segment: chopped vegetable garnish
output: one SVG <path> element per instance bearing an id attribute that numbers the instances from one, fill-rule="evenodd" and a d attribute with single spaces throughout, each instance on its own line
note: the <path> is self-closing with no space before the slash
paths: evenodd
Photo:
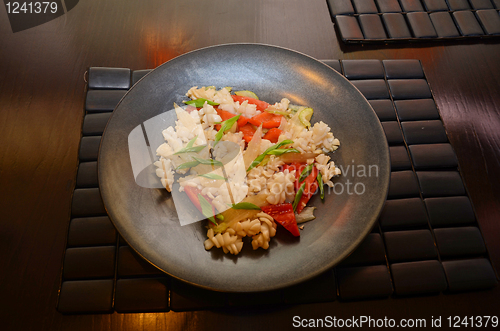
<path id="1" fill-rule="evenodd" d="M 301 173 L 299 179 L 298 178 L 299 183 L 301 182 L 308 177 L 311 172 L 313 168 L 313 164 L 310 164 L 306 166 Z"/>
<path id="2" fill-rule="evenodd" d="M 231 128 L 237 121 L 241 115 L 237 115 L 237 116 L 232 117 L 222 122 L 221 127 L 221 128 L 217 133 L 215 137 L 214 147 L 222 138 L 225 132 L 231 129 Z"/>
<path id="3" fill-rule="evenodd" d="M 198 176 L 202 177 L 215 180 L 225 180 L 227 179 L 219 175 L 210 173 L 208 174 L 203 174 Z"/>
<path id="4" fill-rule="evenodd" d="M 202 145 L 194 147 L 193 146 L 198 137 L 199 136 L 195 136 L 194 138 L 190 140 L 186 146 L 174 154 L 175 155 L 181 154 L 184 153 L 197 153 L 204 149 L 206 146 L 207 145 Z"/>
<path id="5" fill-rule="evenodd" d="M 262 209 L 254 204 L 247 202 L 239 202 L 241 203 L 234 204 L 230 207 L 232 208 L 235 209 L 239 209 L 256 210 L 260 210 Z"/>
<path id="6" fill-rule="evenodd" d="M 175 153 L 173 154 L 176 155 L 184 153 L 198 153 L 206 147 L 208 145 L 201 145 L 197 146 L 188 148 L 186 147 L 182 149 Z"/>
<path id="7" fill-rule="evenodd" d="M 247 170 L 247 172 L 262 162 L 262 161 L 269 152 L 273 150 L 278 149 L 283 146 L 288 144 L 292 144 L 294 142 L 290 140 L 285 140 L 281 142 L 268 148 L 265 152 L 259 155 L 250 165 Z"/>
<path id="8" fill-rule="evenodd" d="M 302 124 L 306 127 L 309 128 L 311 125 L 310 120 L 313 114 L 313 109 L 311 108 L 304 108 L 306 109 L 302 109 L 299 113 L 299 119 Z"/>
<path id="9" fill-rule="evenodd" d="M 217 224 L 214 217 L 214 213 L 213 206 L 200 194 L 198 194 L 198 200 L 199 200 L 203 215 L 208 219 L 214 224 L 217 225 Z"/>
<path id="10" fill-rule="evenodd" d="M 278 149 L 272 150 L 267 153 L 269 155 L 274 155 L 279 156 L 288 153 L 299 153 L 301 152 L 294 148 L 287 148 L 285 149 Z"/>
<path id="11" fill-rule="evenodd" d="M 215 106 L 220 104 L 203 98 L 199 98 L 197 99 L 196 99 L 188 101 L 184 101 L 184 103 L 189 105 L 193 105 L 198 108 L 200 108 L 204 106 L 205 102 L 210 105 Z"/>
<path id="12" fill-rule="evenodd" d="M 211 159 L 204 159 L 198 158 L 193 156 L 193 160 L 194 158 L 199 164 L 208 165 L 219 166 L 223 166 L 223 163 L 219 161 Z"/>
<path id="13" fill-rule="evenodd" d="M 296 210 L 299 203 L 302 198 L 303 193 L 306 185 L 306 183 L 303 183 L 300 187 L 297 193 L 296 194 L 293 204 L 293 208 L 294 212 Z"/>
<path id="14" fill-rule="evenodd" d="M 200 164 L 200 162 L 195 160 L 196 161 L 192 161 L 186 162 L 180 165 L 175 169 L 177 170 L 185 169 L 189 168 L 194 167 Z"/>
<path id="15" fill-rule="evenodd" d="M 321 200 L 324 200 L 324 184 L 322 178 L 321 172 L 318 172 L 317 179 L 319 187 Z"/>

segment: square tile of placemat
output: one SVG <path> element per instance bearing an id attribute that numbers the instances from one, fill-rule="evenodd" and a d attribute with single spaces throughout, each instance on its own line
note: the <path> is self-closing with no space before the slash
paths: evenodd
<path id="1" fill-rule="evenodd" d="M 448 11 L 449 9 L 445 0 L 422 0 L 427 10 L 427 11 L 431 12 L 442 11 Z"/>
<path id="2" fill-rule="evenodd" d="M 71 219 L 68 233 L 67 246 L 72 247 L 113 245 L 116 244 L 116 239 L 117 233 L 108 216 L 99 216 L 93 217 L 75 218 Z"/>
<path id="3" fill-rule="evenodd" d="M 401 13 L 385 13 L 381 16 L 386 28 L 389 38 L 398 39 L 408 39 L 412 37 L 411 33 L 404 17 Z"/>
<path id="4" fill-rule="evenodd" d="M 449 168 L 457 168 L 458 164 L 458 160 L 452 147 L 449 143 L 440 144 L 409 145 L 409 149 L 415 170 Z"/>
<path id="5" fill-rule="evenodd" d="M 450 10 L 455 11 L 462 10 L 466 10 L 471 9 L 469 4 L 468 0 L 447 0 Z"/>
<path id="6" fill-rule="evenodd" d="M 376 0 L 379 9 L 381 13 L 397 13 L 402 11 L 400 6 L 398 0 Z"/>
<path id="7" fill-rule="evenodd" d="M 494 7 L 491 1 L 489 0 L 469 0 L 472 6 L 472 9 L 478 10 L 485 9 L 494 9 Z"/>
<path id="8" fill-rule="evenodd" d="M 424 11 L 424 9 L 420 1 L 421 0 L 400 0 L 401 8 L 402 6 L 403 11 L 408 12 L 420 12 Z"/>
<path id="9" fill-rule="evenodd" d="M 162 271 L 155 267 L 136 253 L 128 246 L 120 246 L 118 250 L 117 269 L 117 276 L 120 278 L 128 278 L 136 276 L 146 276 L 165 275 Z"/>
<path id="10" fill-rule="evenodd" d="M 384 69 L 380 60 L 343 60 L 342 64 L 344 71 L 344 75 L 347 79 L 351 80 L 370 79 L 384 79 Z"/>
<path id="11" fill-rule="evenodd" d="M 340 15 L 336 15 L 335 19 L 341 35 L 343 39 L 350 40 L 360 40 L 364 38 L 360 27 L 356 17 L 352 16 Z"/>
<path id="12" fill-rule="evenodd" d="M 335 70 L 339 73 L 342 74 L 342 70 L 341 68 L 340 61 L 338 60 L 321 60 L 321 61 Z"/>
<path id="13" fill-rule="evenodd" d="M 432 95 L 427 82 L 425 79 L 389 79 L 388 82 L 391 93 L 394 100 L 409 99 L 431 99 Z"/>
<path id="14" fill-rule="evenodd" d="M 428 13 L 424 12 L 411 12 L 406 15 L 414 36 L 417 38 L 434 38 L 438 36 L 435 30 L 429 17 Z"/>
<path id="15" fill-rule="evenodd" d="M 79 159 L 81 162 L 90 161 L 96 161 L 98 156 L 99 147 L 101 139 L 101 136 L 87 136 L 82 138 L 80 142 L 79 155 Z"/>
<path id="16" fill-rule="evenodd" d="M 428 214 L 430 223 L 433 228 L 452 226 L 467 225 L 475 223 L 475 217 L 472 205 L 468 197 L 466 196 L 456 196 L 452 197 L 446 197 L 428 198 L 424 199 Z"/>
<path id="17" fill-rule="evenodd" d="M 370 100 L 368 101 L 377 115 L 380 121 L 397 121 L 396 114 L 392 101 L 389 99 L 377 99 L 375 100 Z"/>
<path id="18" fill-rule="evenodd" d="M 487 259 L 483 258 L 477 259 L 468 259 L 448 261 L 444 261 L 442 264 L 448 280 L 449 288 L 449 292 L 457 292 L 468 291 L 492 288 L 497 284 L 497 281 L 495 273 L 491 264 Z"/>
<path id="19" fill-rule="evenodd" d="M 469 11 L 457 11 L 452 13 L 454 17 L 458 27 L 462 35 L 466 36 L 483 35 L 484 33 L 476 17 L 473 12 Z"/>
<path id="20" fill-rule="evenodd" d="M 93 161 L 89 162 L 81 162 L 78 167 L 77 173 L 76 186 L 78 188 L 83 188 L 98 187 L 98 178 L 97 161 Z"/>
<path id="21" fill-rule="evenodd" d="M 478 10 L 477 9 L 476 14 L 485 32 L 489 35 L 493 35 L 500 34 L 500 16 L 497 10 L 492 9 L 490 10 Z"/>
<path id="22" fill-rule="evenodd" d="M 410 145 L 415 144 L 447 143 L 448 141 L 445 129 L 441 121 L 439 120 L 430 120 L 426 121 L 420 121 L 402 122 L 401 125 L 406 142 Z"/>
<path id="23" fill-rule="evenodd" d="M 337 296 L 337 290 L 335 273 L 333 267 L 325 272 L 311 279 L 296 285 L 284 289 L 283 294 L 284 302 L 288 304 L 300 304 L 309 303 L 328 302 L 335 301 Z"/>
<path id="24" fill-rule="evenodd" d="M 352 0 L 355 9 L 358 14 L 371 14 L 378 13 L 378 11 L 375 3 L 374 0 Z"/>
<path id="25" fill-rule="evenodd" d="M 332 16 L 332 22 L 333 20 L 333 16 L 338 15 L 350 15 L 355 13 L 352 5 L 351 0 L 327 0 L 328 7 Z"/>
<path id="26" fill-rule="evenodd" d="M 391 172 L 391 176 L 389 188 L 388 199 L 398 199 L 418 197 L 419 195 L 419 187 L 416 176 L 413 171 L 398 171 L 396 172 Z"/>
<path id="27" fill-rule="evenodd" d="M 145 70 L 136 70 L 132 71 L 132 85 L 135 85 L 139 80 L 153 70 L 151 69 L 147 69 Z"/>
<path id="28" fill-rule="evenodd" d="M 95 278 L 113 278 L 115 273 L 115 258 L 116 246 L 96 246 L 94 247 L 82 247 L 68 248 L 66 251 L 64 260 L 63 277 L 65 280 Z"/>
<path id="29" fill-rule="evenodd" d="M 88 81 L 88 85 L 90 89 L 130 89 L 130 76 L 131 72 L 130 69 L 124 68 L 95 67 L 89 68 Z"/>
<path id="30" fill-rule="evenodd" d="M 428 221 L 425 207 L 420 197 L 416 197 L 414 198 L 387 200 L 381 213 L 379 219 L 380 225 L 383 230 L 398 229 L 404 229 L 418 227 L 428 227 Z"/>
<path id="31" fill-rule="evenodd" d="M 349 267 L 336 267 L 336 273 L 338 281 L 340 299 L 344 300 L 357 300 L 379 298 L 385 298 L 391 295 L 393 291 L 390 274 L 386 265 L 377 265 L 375 266 Z"/>
<path id="32" fill-rule="evenodd" d="M 74 190 L 73 195 L 71 209 L 71 213 L 72 217 L 78 217 L 97 216 L 106 215 L 106 211 L 101 197 L 99 188 L 79 188 Z"/>
<path id="33" fill-rule="evenodd" d="M 109 112 L 113 111 L 116 106 L 125 94 L 128 91 L 124 90 L 89 90 L 86 97 L 85 110 L 90 113 L 99 112 Z"/>
<path id="34" fill-rule="evenodd" d="M 115 310 L 118 312 L 153 312 L 157 311 L 166 312 L 170 310 L 169 303 L 169 277 L 158 277 L 156 278 L 144 278 L 118 279 L 116 283 L 115 302 Z"/>
<path id="35" fill-rule="evenodd" d="M 381 123 L 387 139 L 389 145 L 394 145 L 403 144 L 404 142 L 403 135 L 398 122 L 396 121 L 386 121 L 388 122 L 383 122 Z"/>
<path id="36" fill-rule="evenodd" d="M 384 60 L 382 61 L 385 71 L 387 79 L 424 79 L 424 73 L 421 64 L 419 60 L 409 59 L 403 60 Z"/>
<path id="37" fill-rule="evenodd" d="M 451 16 L 448 12 L 436 12 L 429 15 L 429 16 L 436 31 L 438 37 L 445 38 L 459 37 L 460 35 Z"/>
<path id="38" fill-rule="evenodd" d="M 386 85 L 385 80 L 381 79 L 368 79 L 364 80 L 353 80 L 349 81 L 365 96 L 365 98 L 369 100 L 374 99 L 390 99 L 389 92 Z"/>
<path id="39" fill-rule="evenodd" d="M 83 136 L 100 136 L 103 132 L 108 121 L 111 116 L 112 112 L 106 112 L 104 113 L 92 113 L 85 115 L 83 123 L 82 132 Z"/>
<path id="40" fill-rule="evenodd" d="M 114 283 L 113 279 L 104 279 L 100 280 L 89 280 L 67 281 L 62 282 L 57 310 L 62 313 L 107 313 L 112 311 L 113 307 L 113 295 Z"/>
<path id="41" fill-rule="evenodd" d="M 385 250 L 383 241 L 381 235 L 378 233 L 371 233 L 363 240 L 361 244 L 357 247 L 355 251 L 339 264 L 339 266 L 350 266 L 373 265 L 380 265 L 386 263 L 385 254 Z"/>
<path id="42" fill-rule="evenodd" d="M 465 189 L 460 174 L 456 171 L 417 171 L 416 173 L 423 197 L 425 198 L 432 197 L 461 196 L 466 195 Z"/>
<path id="43" fill-rule="evenodd" d="M 384 232 L 384 240 L 386 244 L 387 256 L 390 263 L 401 262 L 407 262 L 419 260 L 430 260 L 438 258 L 438 253 L 435 246 L 434 240 L 431 233 L 427 228 L 422 230 L 416 230 L 398 231 Z"/>
<path id="44" fill-rule="evenodd" d="M 438 293 L 447 290 L 447 282 L 442 264 L 436 260 L 430 260 L 428 261 L 419 261 L 413 262 L 395 263 L 390 265 L 391 273 L 393 278 L 396 295 L 406 295 L 429 294 Z"/>
<path id="45" fill-rule="evenodd" d="M 218 308 L 226 306 L 228 303 L 227 293 L 212 291 L 193 286 L 172 278 L 170 285 L 170 309 L 177 312 L 210 309 Z"/>
<path id="46" fill-rule="evenodd" d="M 441 258 L 446 259 L 461 257 L 468 257 L 482 255 L 486 253 L 486 248 L 479 228 L 472 226 L 466 227 L 443 228 L 433 230 L 434 232 L 436 242 Z"/>
<path id="47" fill-rule="evenodd" d="M 396 100 L 394 104 L 396 108 L 398 116 L 401 121 L 433 120 L 437 120 L 440 119 L 438 110 L 433 99 L 430 98 L 426 99 L 404 100 Z"/>
<path id="48" fill-rule="evenodd" d="M 391 146 L 389 147 L 390 151 L 391 171 L 410 170 L 411 170 L 411 162 L 409 157 L 408 152 L 405 146 Z"/>
<path id="49" fill-rule="evenodd" d="M 363 14 L 358 17 L 360 26 L 361 26 L 365 39 L 369 40 L 372 39 L 377 40 L 381 40 L 388 39 L 384 29 L 380 16 L 377 14 Z"/>

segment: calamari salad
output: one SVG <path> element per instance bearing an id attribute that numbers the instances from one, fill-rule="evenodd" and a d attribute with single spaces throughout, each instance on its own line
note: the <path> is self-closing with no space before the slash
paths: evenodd
<path id="1" fill-rule="evenodd" d="M 162 132 L 165 141 L 156 151 L 159 160 L 155 163 L 157 175 L 166 189 L 171 192 L 175 183 L 179 183 L 178 190 L 185 193 L 204 218 L 208 219 L 207 239 L 204 244 L 206 249 L 222 248 L 225 253 L 239 254 L 245 242 L 250 242 L 254 249 L 268 249 L 270 241 L 278 229 L 277 223 L 294 236 L 300 236 L 301 223 L 314 219 L 314 207 L 307 207 L 308 200 L 318 192 L 324 200 L 324 184 L 333 187 L 332 178 L 342 173 L 327 154 L 336 150 L 341 143 L 333 135 L 329 126 L 322 121 L 311 124 L 313 108 L 293 105 L 285 98 L 273 104 L 260 100 L 256 94 L 250 91 L 240 91 L 232 92 L 232 88 L 192 87 L 185 95 L 190 98 L 186 107 L 175 106 L 177 121 Z"/>

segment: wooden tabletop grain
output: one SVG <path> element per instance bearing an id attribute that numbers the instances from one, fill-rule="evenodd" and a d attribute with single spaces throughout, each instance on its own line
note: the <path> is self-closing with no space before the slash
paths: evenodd
<path id="1" fill-rule="evenodd" d="M 458 156 L 460 167 L 494 266 L 500 267 L 500 39 L 459 42 L 437 42 L 366 46 L 348 46 L 339 40 L 329 15 L 326 0 L 258 0 L 252 1 L 218 0 L 121 1 L 117 0 L 82 0 L 66 14 L 46 24 L 13 34 L 5 11 L 0 8 L 0 185 L 1 189 L 0 264 L 0 328 L 4 330 L 130 330 L 231 329 L 292 329 L 292 317 L 298 315 L 307 318 L 318 318 L 330 315 L 345 317 L 364 315 L 375 317 L 405 318 L 449 316 L 499 315 L 500 289 L 466 293 L 342 303 L 337 302 L 294 306 L 276 309 L 241 311 L 204 311 L 177 313 L 78 315 L 65 316 L 56 311 L 61 265 L 70 216 L 71 194 L 75 184 L 79 140 L 84 111 L 85 71 L 91 66 L 125 67 L 133 70 L 153 68 L 179 55 L 205 46 L 237 42 L 265 43 L 289 48 L 320 59 L 420 59 L 443 119 L 450 141 Z"/>

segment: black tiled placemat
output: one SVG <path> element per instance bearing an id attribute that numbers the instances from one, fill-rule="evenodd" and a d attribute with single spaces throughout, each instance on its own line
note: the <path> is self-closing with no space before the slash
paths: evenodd
<path id="1" fill-rule="evenodd" d="M 496 0 L 327 0 L 328 6 L 332 20 L 337 28 L 343 41 L 347 43 L 377 43 L 440 40 L 455 40 L 489 38 L 500 36 L 500 3 Z"/>
<path id="2" fill-rule="evenodd" d="M 80 160 L 73 197 L 67 243 L 61 277 L 58 310 L 64 313 L 81 313 L 183 311 L 261 305 L 274 305 L 361 300 L 394 296 L 425 295 L 477 290 L 494 287 L 497 283 L 497 277 L 491 263 L 469 199 L 462 181 L 454 151 L 447 138 L 445 130 L 419 60 L 325 60 L 324 62 L 352 81 L 370 102 L 383 126 L 390 146 L 392 172 L 388 199 L 377 224 L 358 249 L 339 265 L 314 279 L 292 287 L 272 292 L 244 294 L 227 294 L 203 290 L 176 280 L 158 270 L 136 254 L 117 233 L 107 216 L 100 196 L 97 179 L 97 154 L 100 138 L 109 116 L 126 90 L 149 71 L 112 68 L 90 68 L 80 151 Z"/>

